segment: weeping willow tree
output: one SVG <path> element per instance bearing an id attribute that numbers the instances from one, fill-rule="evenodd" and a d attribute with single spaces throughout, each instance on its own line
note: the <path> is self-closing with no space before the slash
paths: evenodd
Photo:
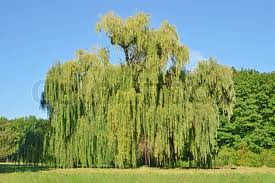
<path id="1" fill-rule="evenodd" d="M 60 167 L 135 167 L 144 165 L 153 166 L 163 166 L 174 165 L 180 160 L 195 160 L 199 166 L 210 167 L 215 151 L 216 133 L 219 122 L 219 113 L 221 109 L 225 115 L 231 116 L 234 97 L 234 92 L 231 69 L 218 64 L 212 59 L 199 63 L 196 69 L 192 71 L 186 71 L 185 67 L 189 59 L 188 47 L 180 43 L 176 28 L 165 21 L 161 25 L 159 29 L 155 29 L 150 26 L 149 16 L 143 13 L 124 19 L 111 13 L 101 17 L 96 27 L 97 31 L 105 33 L 109 38 L 112 45 L 119 47 L 123 50 L 125 57 L 125 64 L 115 65 L 109 63 L 109 51 L 103 48 L 89 52 L 82 50 L 77 51 L 75 59 L 62 64 L 56 64 L 48 72 L 42 99 L 42 106 L 48 110 L 51 127 L 50 131 L 47 135 L 45 143 L 45 156 L 49 165 Z"/>

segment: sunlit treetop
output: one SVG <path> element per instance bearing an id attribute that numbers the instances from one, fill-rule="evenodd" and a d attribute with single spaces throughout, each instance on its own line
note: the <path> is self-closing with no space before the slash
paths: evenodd
<path id="1" fill-rule="evenodd" d="M 189 57 L 189 55 L 187 47 L 180 43 L 178 34 L 175 27 L 166 21 L 162 23 L 159 29 L 155 29 L 151 28 L 150 23 L 150 18 L 148 14 L 142 13 L 138 13 L 137 15 L 129 17 L 124 20 L 120 17 L 113 13 L 109 13 L 103 16 L 102 16 L 96 26 L 96 31 L 103 32 L 110 38 L 111 44 L 120 46 L 123 50 L 125 55 L 125 60 L 127 64 L 141 64 L 145 67 L 151 66 L 153 62 L 162 68 L 164 71 L 167 67 L 169 60 L 176 67 L 178 72 L 187 62 Z M 157 64 L 155 60 L 158 60 Z"/>

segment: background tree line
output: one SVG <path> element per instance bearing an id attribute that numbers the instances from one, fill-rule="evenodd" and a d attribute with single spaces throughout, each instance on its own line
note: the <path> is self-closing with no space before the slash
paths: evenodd
<path id="1" fill-rule="evenodd" d="M 32 164 L 37 165 L 43 161 L 43 150 L 45 133 L 46 133 L 50 126 L 48 120 L 39 119 L 34 116 L 27 117 L 23 117 L 9 120 L 4 117 L 0 117 L 0 161 L 8 161 L 21 163 L 28 164 Z"/>
<path id="2" fill-rule="evenodd" d="M 239 71 L 234 71 L 234 82 L 236 101 L 232 116 L 230 120 L 222 116 L 221 117 L 221 122 L 219 126 L 217 140 L 219 150 L 219 163 L 223 165 L 232 165 L 234 164 L 246 166 L 260 166 L 264 165 L 269 166 L 275 166 L 275 72 L 267 73 L 261 73 L 254 70 L 247 69 Z"/>

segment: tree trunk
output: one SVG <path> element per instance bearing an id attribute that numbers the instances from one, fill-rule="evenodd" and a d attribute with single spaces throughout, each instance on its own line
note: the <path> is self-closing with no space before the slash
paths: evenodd
<path id="1" fill-rule="evenodd" d="M 128 49 L 129 48 L 125 47 L 123 48 L 125 55 L 125 60 L 128 65 L 130 64 L 130 61 Z"/>

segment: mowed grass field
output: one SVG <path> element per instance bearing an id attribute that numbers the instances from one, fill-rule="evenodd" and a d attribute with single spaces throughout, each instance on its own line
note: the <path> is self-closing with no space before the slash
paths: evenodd
<path id="1" fill-rule="evenodd" d="M 148 168 L 126 169 L 111 169 L 89 168 L 67 169 L 47 169 L 43 168 L 27 167 L 5 164 L 0 164 L 0 182 L 3 183 L 72 183 L 100 182 L 107 183 L 159 183 L 174 183 L 187 182 L 194 183 L 198 182 L 209 183 L 237 183 L 242 182 L 247 183 L 251 182 L 252 183 L 275 183 L 275 168 L 248 168 L 226 169 L 168 169 Z"/>

